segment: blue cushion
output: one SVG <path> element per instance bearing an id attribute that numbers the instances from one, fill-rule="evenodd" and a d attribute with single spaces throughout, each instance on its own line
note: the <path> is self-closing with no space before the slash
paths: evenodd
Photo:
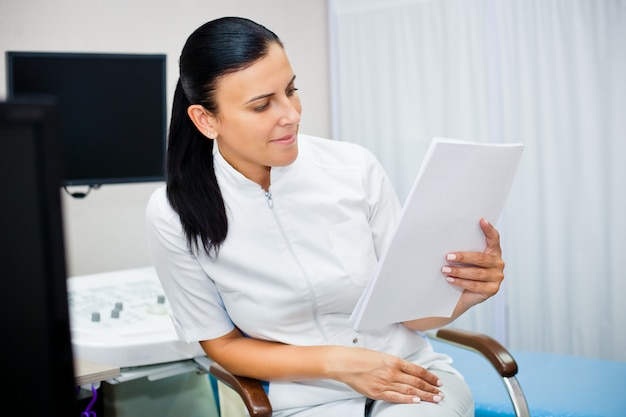
<path id="1" fill-rule="evenodd" d="M 511 353 L 517 362 L 519 370 L 517 378 L 525 394 L 531 415 L 535 417 L 626 417 L 626 362 L 611 361 L 575 356 L 511 350 Z M 477 353 L 442 342 L 432 341 L 435 350 L 453 356 L 454 365 L 465 377 L 473 394 L 476 407 L 475 417 L 515 416 L 513 408 L 501 378 L 486 359 Z"/>

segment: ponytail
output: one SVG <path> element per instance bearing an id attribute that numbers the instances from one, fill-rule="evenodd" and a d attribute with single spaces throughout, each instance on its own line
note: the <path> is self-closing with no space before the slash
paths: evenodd
<path id="1" fill-rule="evenodd" d="M 213 140 L 208 139 L 199 132 L 187 114 L 187 109 L 191 105 L 184 92 L 180 79 L 175 88 L 168 141 L 166 168 L 167 176 L 167 197 L 172 207 L 178 213 L 190 250 L 197 250 L 200 241 L 205 252 L 210 256 L 217 256 L 219 249 L 227 234 L 227 218 L 223 198 L 216 179 L 213 163 Z"/>

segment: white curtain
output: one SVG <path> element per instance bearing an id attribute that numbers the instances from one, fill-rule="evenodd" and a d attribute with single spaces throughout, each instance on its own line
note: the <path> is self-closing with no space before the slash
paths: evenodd
<path id="1" fill-rule="evenodd" d="M 507 277 L 500 294 L 459 319 L 454 325 L 491 334 L 511 348 L 626 360 L 626 273 L 619 266 L 626 253 L 626 0 L 329 0 L 333 128 L 333 138 L 363 144 L 377 155 L 387 170 L 401 198 L 405 198 L 432 136 L 444 136 L 486 142 L 523 142 L 526 147 L 520 169 L 499 226 L 501 230 Z"/>

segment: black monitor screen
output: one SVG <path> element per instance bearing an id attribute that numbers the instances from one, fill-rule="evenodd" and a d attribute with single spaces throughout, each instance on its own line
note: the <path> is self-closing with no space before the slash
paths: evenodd
<path id="1" fill-rule="evenodd" d="M 114 54 L 8 51 L 7 56 L 7 91 L 9 100 L 48 100 L 58 104 L 61 119 L 62 185 L 95 185 L 121 183 L 162 181 L 164 176 L 166 129 L 166 59 L 164 54 Z"/>
<path id="2" fill-rule="evenodd" d="M 1 326 L 6 336 L 2 343 L 2 370 L 9 379 L 3 387 L 3 398 L 18 408 L 20 415 L 73 415 L 76 400 L 67 296 L 64 245 L 59 185 L 59 163 L 55 107 L 45 105 L 0 103 L 0 235 L 2 242 L 0 261 L 4 297 L 0 306 Z"/>

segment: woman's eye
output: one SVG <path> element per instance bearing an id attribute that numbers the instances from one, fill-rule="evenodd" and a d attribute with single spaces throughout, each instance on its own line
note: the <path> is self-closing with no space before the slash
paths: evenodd
<path id="1" fill-rule="evenodd" d="M 265 103 L 263 104 L 255 107 L 252 109 L 256 112 L 261 112 L 267 109 L 269 105 L 269 103 Z"/>
<path id="2" fill-rule="evenodd" d="M 292 96 L 297 90 L 298 92 L 298 88 L 292 87 L 287 90 L 287 94 L 288 96 Z"/>

